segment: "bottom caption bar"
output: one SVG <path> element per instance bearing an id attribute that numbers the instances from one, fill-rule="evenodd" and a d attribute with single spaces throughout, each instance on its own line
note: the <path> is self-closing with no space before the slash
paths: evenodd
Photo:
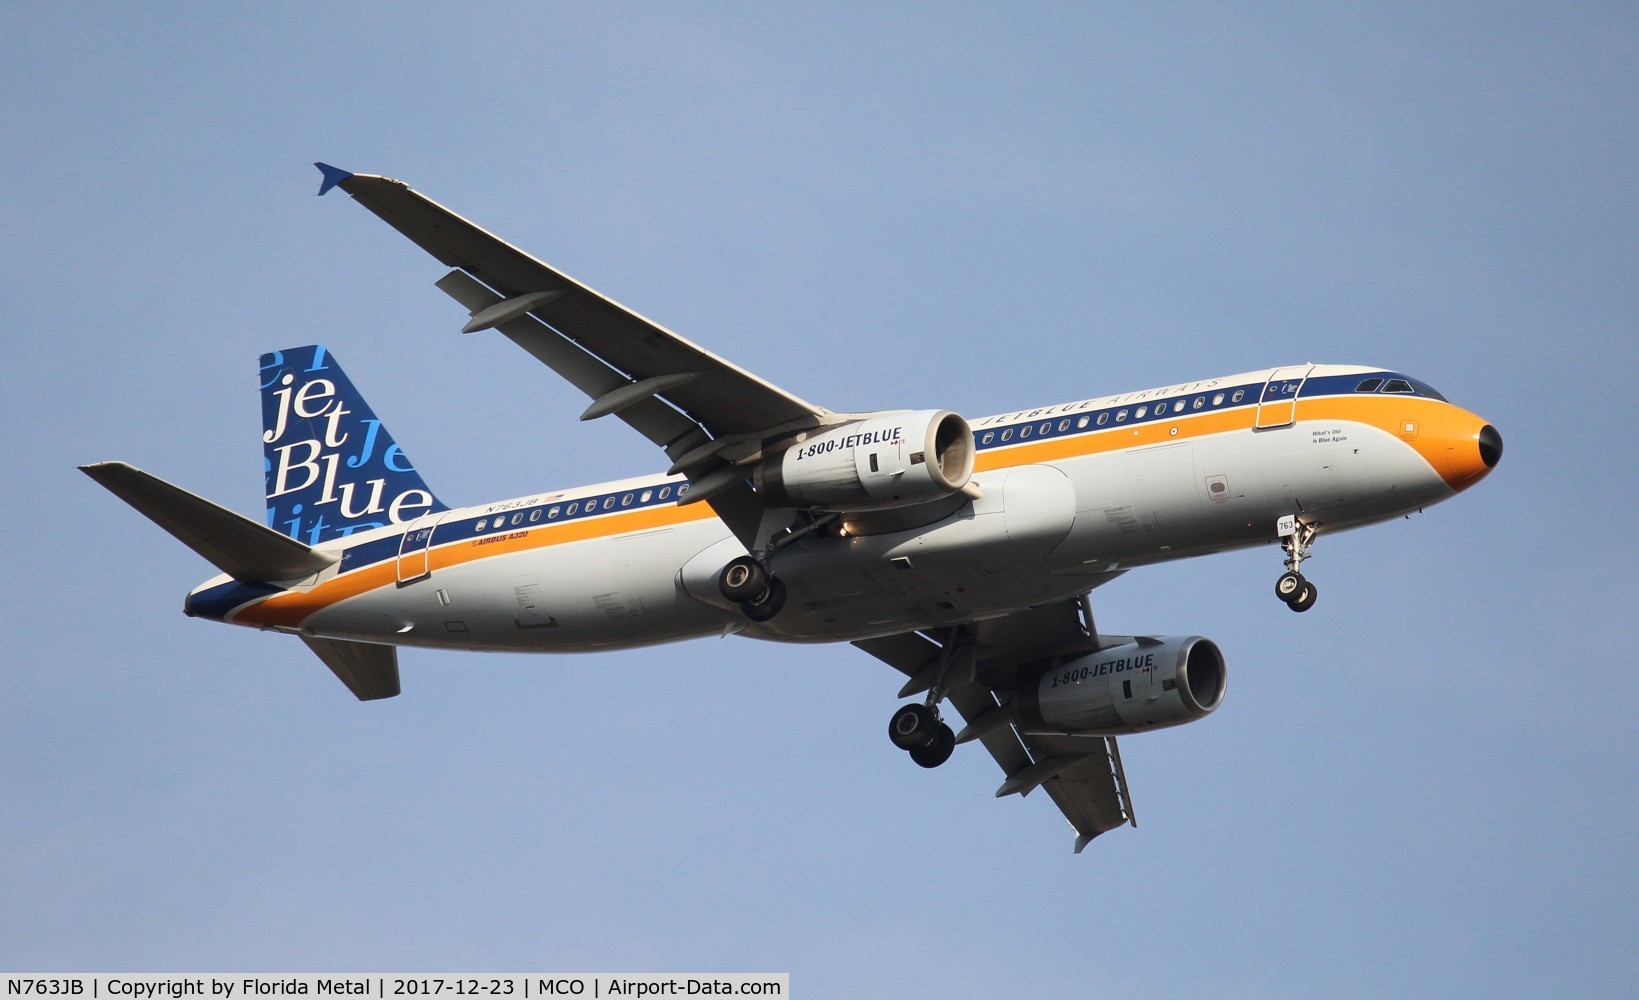
<path id="1" fill-rule="evenodd" d="M 294 973 L 57 974 L 5 974 L 5 998 L 34 997 L 61 1000 L 181 1000 L 198 997 L 219 1000 L 246 1000 L 298 996 L 331 997 L 369 997 L 391 1000 L 410 998 L 506 998 L 510 1000 L 540 1000 L 544 998 L 622 998 L 718 996 L 789 997 L 789 973 L 692 973 L 330 974 Z"/>

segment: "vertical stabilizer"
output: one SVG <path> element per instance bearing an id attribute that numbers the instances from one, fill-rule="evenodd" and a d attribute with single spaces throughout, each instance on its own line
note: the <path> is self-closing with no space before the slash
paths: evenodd
<path id="1" fill-rule="evenodd" d="M 263 417 L 264 466 L 268 523 L 274 529 L 310 546 L 372 528 L 413 521 L 420 516 L 448 509 L 429 488 L 325 347 L 314 345 L 271 352 L 261 357 L 259 377 Z"/>

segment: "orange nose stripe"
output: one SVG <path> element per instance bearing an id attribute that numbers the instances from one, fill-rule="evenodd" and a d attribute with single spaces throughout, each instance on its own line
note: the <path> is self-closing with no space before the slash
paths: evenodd
<path id="1" fill-rule="evenodd" d="M 1501 438 L 1483 418 L 1451 405 L 1444 409 L 1437 419 L 1426 424 L 1418 442 L 1418 448 L 1455 492 L 1466 489 L 1486 476 L 1500 456 Z"/>

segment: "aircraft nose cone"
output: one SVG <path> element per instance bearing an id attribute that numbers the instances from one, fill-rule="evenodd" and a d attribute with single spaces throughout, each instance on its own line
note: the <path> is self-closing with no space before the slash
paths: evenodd
<path id="1" fill-rule="evenodd" d="M 1502 439 L 1495 427 L 1477 415 L 1453 406 L 1430 423 L 1427 434 L 1430 451 L 1425 453 L 1454 491 L 1464 490 L 1481 480 L 1496 466 L 1502 454 Z"/>
<path id="2" fill-rule="evenodd" d="M 1479 457 L 1487 469 L 1494 468 L 1499 462 L 1503 452 L 1503 443 L 1500 433 L 1491 424 L 1486 424 L 1479 432 L 1478 441 Z"/>

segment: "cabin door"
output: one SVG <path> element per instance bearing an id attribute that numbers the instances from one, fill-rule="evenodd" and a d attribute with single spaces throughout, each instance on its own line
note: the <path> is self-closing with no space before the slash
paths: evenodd
<path id="1" fill-rule="evenodd" d="M 447 511 L 424 515 L 411 524 L 402 537 L 397 562 L 397 583 L 402 586 L 430 576 L 430 549 L 436 527 Z"/>
<path id="2" fill-rule="evenodd" d="M 1265 384 L 1259 402 L 1256 420 L 1257 429 L 1270 429 L 1288 426 L 1294 423 L 1296 401 L 1303 384 L 1315 366 L 1303 365 L 1276 369 Z"/>

